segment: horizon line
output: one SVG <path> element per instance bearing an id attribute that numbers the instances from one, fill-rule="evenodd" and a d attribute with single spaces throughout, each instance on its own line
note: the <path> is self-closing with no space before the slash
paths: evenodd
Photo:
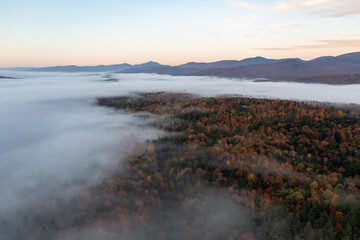
<path id="1" fill-rule="evenodd" d="M 151 60 L 145 62 L 132 64 L 127 62 L 108 64 L 86 65 L 77 65 L 73 64 L 63 65 L 55 65 L 35 67 L 23 67 L 19 66 L 15 67 L 6 67 L 0 66 L 0 69 L 7 69 L 26 68 L 33 69 L 42 68 L 63 67 L 90 67 L 105 66 L 109 66 L 122 65 L 127 64 L 133 66 L 145 64 L 150 63 L 156 63 L 161 65 L 162 66 L 167 66 L 174 67 L 183 65 L 191 63 L 196 63 L 200 64 L 205 63 L 211 63 L 225 61 L 242 61 L 248 59 L 261 58 L 275 60 L 290 59 L 288 60 L 294 59 L 298 59 L 302 61 L 310 61 L 323 57 L 336 57 L 348 54 L 359 53 L 360 53 L 360 51 L 358 52 L 348 52 L 338 55 L 333 56 L 335 55 L 320 56 L 306 60 L 303 59 L 298 57 L 282 58 L 269 58 L 261 56 L 249 57 L 241 59 L 225 59 L 213 61 L 204 61 L 200 62 L 192 61 L 184 63 L 179 64 L 177 65 L 163 64 L 159 62 Z"/>

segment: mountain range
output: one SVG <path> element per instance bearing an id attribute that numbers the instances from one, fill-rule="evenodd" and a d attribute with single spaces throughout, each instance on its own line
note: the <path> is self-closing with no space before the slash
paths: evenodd
<path id="1" fill-rule="evenodd" d="M 74 65 L 62 66 L 47 67 L 41 68 L 28 68 L 24 70 L 28 71 L 47 72 L 121 72 L 128 69 L 135 69 L 152 68 L 162 66 L 164 66 L 160 64 L 155 62 L 147 62 L 147 63 L 135 65 L 131 65 L 126 63 L 121 64 L 109 65 L 87 66 L 78 66 Z"/>
<path id="2" fill-rule="evenodd" d="M 298 58 L 290 59 L 268 59 L 261 57 L 250 58 L 239 61 L 232 60 L 228 61 L 223 61 L 208 63 L 189 63 L 177 66 L 161 66 L 139 69 L 132 68 L 124 70 L 123 72 L 130 73 L 151 73 L 175 75 L 215 76 L 221 77 L 240 78 L 255 78 L 278 79 L 284 79 L 304 77 L 314 77 L 327 76 L 360 74 L 360 52 L 346 54 L 335 57 L 322 57 L 309 61 L 305 61 Z"/>
<path id="3" fill-rule="evenodd" d="M 297 79 L 316 78 L 318 82 L 320 78 L 328 76 L 336 77 L 337 76 L 348 76 L 353 78 L 354 75 L 360 74 L 360 52 L 355 52 L 334 57 L 330 56 L 321 57 L 307 61 L 297 58 L 273 59 L 269 59 L 261 57 L 248 58 L 243 60 L 227 60 L 214 62 L 204 63 L 191 62 L 176 66 L 162 65 L 156 62 L 152 62 L 136 65 L 131 65 L 126 63 L 114 65 L 84 66 L 62 66 L 25 69 L 29 71 L 52 72 L 56 71 L 67 72 L 105 72 L 128 73 L 148 73 L 165 74 L 177 76 L 181 75 L 188 76 L 212 76 L 234 78 L 262 78 L 270 80 L 286 80 Z"/>

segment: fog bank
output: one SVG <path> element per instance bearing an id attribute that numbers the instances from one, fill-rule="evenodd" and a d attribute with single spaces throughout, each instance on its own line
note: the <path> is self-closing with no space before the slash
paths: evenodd
<path id="1" fill-rule="evenodd" d="M 206 77 L 177 77 L 149 74 L 104 74 L 82 73 L 45 73 L 0 71 L 0 75 L 9 76 L 17 79 L 0 79 L 0 221 L 12 218 L 16 211 L 29 208 L 36 203 L 44 202 L 46 210 L 56 207 L 56 201 L 50 199 L 68 199 L 76 195 L 77 191 L 97 183 L 104 177 L 96 169 L 112 169 L 127 153 L 128 147 L 134 142 L 156 139 L 164 133 L 146 126 L 146 122 L 130 114 L 100 107 L 95 105 L 96 97 L 119 96 L 135 92 L 172 91 L 187 92 L 207 96 L 226 94 L 236 94 L 254 97 L 305 100 L 360 104 L 360 85 L 349 85 L 341 86 L 314 84 L 259 82 L 248 80 L 225 79 Z"/>

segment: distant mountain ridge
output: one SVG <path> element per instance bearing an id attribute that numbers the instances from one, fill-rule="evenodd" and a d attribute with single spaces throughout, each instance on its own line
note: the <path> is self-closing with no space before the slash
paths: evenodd
<path id="1" fill-rule="evenodd" d="M 246 77 L 251 78 L 258 78 L 279 79 L 305 77 L 313 77 L 335 75 L 342 75 L 347 74 L 351 75 L 360 73 L 360 53 L 352 53 L 343 55 L 335 57 L 325 57 L 314 59 L 316 60 L 304 61 L 295 59 L 283 61 L 282 62 L 267 64 L 260 64 L 243 66 L 229 69 L 218 68 L 199 71 L 193 75 L 206 76 L 216 76 L 227 77 L 242 78 Z"/>
<path id="2" fill-rule="evenodd" d="M 244 66 L 251 65 L 264 64 L 268 64 L 277 63 L 289 60 L 293 60 L 304 61 L 298 58 L 296 59 L 269 59 L 262 57 L 257 57 L 244 59 L 244 60 L 237 61 L 239 60 L 225 60 L 216 62 L 208 63 L 189 63 L 181 65 L 178 67 L 203 68 L 201 69 L 208 68 L 230 68 Z"/>
<path id="3" fill-rule="evenodd" d="M 117 64 L 115 65 L 108 65 L 88 66 L 75 66 L 77 65 L 61 66 L 48 67 L 40 68 L 33 68 L 29 70 L 31 71 L 44 72 L 113 72 L 122 71 L 131 67 L 131 65 L 129 64 Z"/>
<path id="4" fill-rule="evenodd" d="M 250 58 L 239 61 L 233 60 L 213 62 L 211 63 L 189 63 L 177 66 L 161 66 L 143 69 L 128 69 L 123 72 L 130 73 L 151 73 L 175 75 L 215 76 L 221 77 L 242 78 L 257 78 L 280 79 L 285 79 L 303 77 L 312 77 L 332 75 L 356 74 L 360 74 L 360 52 L 356 53 L 345 54 L 335 57 L 322 57 L 307 61 L 298 58 L 278 59 L 268 59 L 261 57 Z"/>
<path id="5" fill-rule="evenodd" d="M 360 52 L 355 52 L 334 57 L 330 56 L 326 56 L 307 61 L 297 58 L 273 59 L 269 59 L 262 57 L 257 57 L 240 60 L 226 60 L 214 62 L 204 63 L 191 62 L 176 66 L 162 65 L 156 62 L 151 62 L 135 65 L 131 65 L 126 63 L 114 65 L 84 66 L 62 66 L 39 68 L 33 68 L 29 71 L 54 72 L 52 71 L 71 72 L 105 72 L 128 73 L 148 73 L 165 74 L 179 76 L 179 75 L 190 76 L 211 76 L 235 78 L 262 78 L 278 80 L 283 79 L 315 77 L 360 74 Z"/>
<path id="6" fill-rule="evenodd" d="M 27 71 L 46 72 L 121 72 L 127 69 L 129 69 L 133 68 L 138 70 L 144 68 L 151 68 L 155 67 L 162 66 L 161 64 L 154 62 L 151 61 L 146 63 L 135 65 L 131 65 L 126 63 L 120 64 L 108 65 L 86 66 L 78 66 L 74 65 L 62 66 L 44 67 L 40 68 L 15 68 L 12 70 L 23 70 Z"/>

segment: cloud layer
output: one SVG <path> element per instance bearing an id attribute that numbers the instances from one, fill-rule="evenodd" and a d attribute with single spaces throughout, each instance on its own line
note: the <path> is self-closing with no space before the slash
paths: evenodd
<path id="1" fill-rule="evenodd" d="M 344 86 L 333 86 L 310 84 L 278 83 L 261 83 L 248 80 L 211 78 L 212 77 L 175 77 L 151 74 L 101 74 L 35 73 L 0 71 L 0 75 L 12 76 L 19 79 L 0 79 L 0 86 L 0 167 L 0 222 L 9 218 L 16 219 L 18 211 L 30 209 L 36 205 L 40 205 L 42 211 L 51 211 L 58 206 L 58 202 L 70 201 L 80 190 L 100 182 L 104 177 L 101 170 L 117 169 L 117 164 L 127 153 L 128 146 L 135 141 L 143 141 L 156 138 L 165 133 L 144 126 L 145 122 L 131 115 L 100 107 L 94 105 L 96 97 L 118 96 L 136 92 L 170 91 L 187 92 L 208 96 L 223 94 L 236 94 L 257 97 L 328 101 L 360 104 L 360 85 Z M 229 204 L 224 205 L 220 212 L 215 211 L 209 218 L 217 218 L 222 211 L 231 211 L 233 205 Z M 68 237 L 84 236 L 90 232 L 70 232 Z"/>
<path id="2" fill-rule="evenodd" d="M 284 1 L 274 8 L 277 11 L 305 11 L 308 13 L 321 16 L 328 17 L 340 17 L 350 15 L 360 15 L 360 2 L 356 0 L 308 0 L 304 1 L 300 0 Z"/>
<path id="3" fill-rule="evenodd" d="M 360 47 L 360 40 L 356 39 L 341 39 L 339 40 L 322 40 L 318 41 L 317 40 L 318 44 L 300 45 L 296 46 L 280 47 L 258 48 L 256 48 L 257 50 L 272 51 L 285 51 L 292 50 L 307 49 L 311 49 L 332 48 L 345 48 Z"/>

